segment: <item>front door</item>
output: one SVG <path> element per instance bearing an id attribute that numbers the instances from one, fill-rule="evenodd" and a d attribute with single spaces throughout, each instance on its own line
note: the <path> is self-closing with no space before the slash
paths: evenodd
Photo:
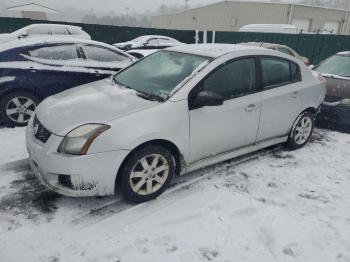
<path id="1" fill-rule="evenodd" d="M 219 67 L 211 73 L 203 80 L 199 84 L 191 93 L 189 98 L 190 108 L 190 157 L 192 162 L 255 143 L 256 139 L 259 122 L 261 101 L 260 93 L 257 92 L 256 69 L 256 58 L 242 58 L 225 64 Z M 209 91 L 220 95 L 226 100 L 222 106 L 195 108 L 191 109 L 191 96 L 201 91 Z"/>

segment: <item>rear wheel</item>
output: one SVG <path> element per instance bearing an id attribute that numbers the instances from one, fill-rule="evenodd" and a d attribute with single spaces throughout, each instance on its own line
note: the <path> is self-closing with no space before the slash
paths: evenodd
<path id="1" fill-rule="evenodd" d="M 127 160 L 121 172 L 120 185 L 120 189 L 123 195 L 127 200 L 138 203 L 144 202 L 155 198 L 162 194 L 171 181 L 175 173 L 175 159 L 169 150 L 161 146 L 148 146 L 141 149 L 132 154 Z"/>
<path id="2" fill-rule="evenodd" d="M 0 101 L 0 115 L 9 125 L 14 126 L 26 126 L 34 112 L 39 102 L 39 98 L 28 92 L 24 92 L 20 91 L 18 92 L 14 92 L 4 96 Z"/>
<path id="3" fill-rule="evenodd" d="M 288 147 L 294 150 L 299 149 L 305 146 L 308 142 L 311 137 L 314 127 L 314 121 L 315 117 L 313 113 L 308 112 L 304 112 L 304 113 L 300 115 L 293 127 L 290 133 L 288 141 Z"/>

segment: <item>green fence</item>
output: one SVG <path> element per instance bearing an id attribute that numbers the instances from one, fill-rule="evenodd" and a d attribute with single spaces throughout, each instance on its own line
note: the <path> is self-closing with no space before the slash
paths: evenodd
<path id="1" fill-rule="evenodd" d="M 236 43 L 254 41 L 258 42 L 260 41 L 288 45 L 302 55 L 307 57 L 315 64 L 335 53 L 341 51 L 350 51 L 350 36 L 326 35 L 317 34 L 313 35 L 301 34 L 296 35 L 288 34 L 260 33 L 223 32 L 216 32 L 216 43 Z M 94 40 L 110 43 L 123 42 L 134 38 L 141 35 L 150 34 L 159 34 L 173 37 L 184 43 L 194 43 L 195 32 L 190 30 L 174 30 L 132 27 L 127 27 L 91 24 L 70 23 L 81 27 L 92 36 Z M 0 18 L 0 33 L 6 33 L 14 31 L 20 28 L 33 23 L 47 23 L 47 21 L 42 21 L 19 18 Z M 212 40 L 210 32 L 207 39 Z"/>

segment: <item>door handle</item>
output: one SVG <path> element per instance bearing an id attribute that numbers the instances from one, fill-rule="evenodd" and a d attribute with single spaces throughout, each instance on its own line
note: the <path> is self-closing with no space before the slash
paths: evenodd
<path id="1" fill-rule="evenodd" d="M 249 105 L 245 108 L 246 113 L 247 112 L 251 112 L 257 108 L 258 107 L 254 104 L 251 104 Z"/>
<path id="2" fill-rule="evenodd" d="M 299 93 L 300 92 L 297 91 L 293 92 L 292 97 L 293 98 L 298 98 L 299 94 Z"/>

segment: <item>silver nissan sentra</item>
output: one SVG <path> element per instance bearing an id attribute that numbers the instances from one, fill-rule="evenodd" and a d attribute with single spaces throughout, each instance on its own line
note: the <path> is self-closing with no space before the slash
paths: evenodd
<path id="1" fill-rule="evenodd" d="M 181 174 L 223 161 L 276 144 L 285 143 L 292 149 L 299 149 L 307 143 L 313 131 L 315 116 L 325 97 L 326 89 L 323 83 L 300 61 L 286 54 L 272 50 L 256 47 L 216 44 L 178 46 L 156 52 L 121 71 L 109 79 L 90 83 L 61 93 L 48 98 L 39 105 L 28 126 L 26 136 L 31 166 L 39 180 L 49 188 L 65 195 L 73 196 L 112 195 L 119 191 L 130 201 L 141 202 L 156 198 L 166 189 L 174 175 Z"/>

